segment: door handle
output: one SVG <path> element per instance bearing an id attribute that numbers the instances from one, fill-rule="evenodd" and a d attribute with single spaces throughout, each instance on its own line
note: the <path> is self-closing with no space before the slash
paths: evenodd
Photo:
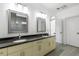
<path id="1" fill-rule="evenodd" d="M 79 35 L 79 32 L 76 33 Z"/>
<path id="2" fill-rule="evenodd" d="M 61 34 L 63 33 L 61 32 L 60 32 Z"/>
<path id="3" fill-rule="evenodd" d="M 55 32 L 54 34 L 56 34 Z"/>

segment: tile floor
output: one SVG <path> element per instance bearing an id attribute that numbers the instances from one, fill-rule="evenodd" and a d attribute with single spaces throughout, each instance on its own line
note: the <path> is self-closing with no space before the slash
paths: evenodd
<path id="1" fill-rule="evenodd" d="M 47 55 L 50 56 L 79 56 L 79 48 L 78 47 L 74 47 L 69 45 L 65 45 L 61 46 L 63 45 L 57 43 L 57 47 L 54 51 Z"/>

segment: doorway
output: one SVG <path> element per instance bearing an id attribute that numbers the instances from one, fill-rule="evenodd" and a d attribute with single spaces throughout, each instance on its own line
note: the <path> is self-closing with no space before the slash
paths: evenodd
<path id="1" fill-rule="evenodd" d="M 79 47 L 79 16 L 76 16 L 72 17 L 65 19 L 64 32 L 64 39 L 65 39 L 67 44 L 74 46 Z"/>
<path id="2" fill-rule="evenodd" d="M 55 26 L 56 22 L 55 24 L 56 20 L 55 19 L 53 20 L 51 20 L 50 25 L 50 29 L 51 33 L 50 31 L 51 36 L 55 35 L 56 34 L 55 31 Z"/>

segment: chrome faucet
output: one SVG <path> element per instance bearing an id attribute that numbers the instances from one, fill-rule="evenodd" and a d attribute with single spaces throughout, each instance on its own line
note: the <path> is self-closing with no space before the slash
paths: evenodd
<path id="1" fill-rule="evenodd" d="M 19 32 L 19 39 L 21 39 L 21 36 Z"/>

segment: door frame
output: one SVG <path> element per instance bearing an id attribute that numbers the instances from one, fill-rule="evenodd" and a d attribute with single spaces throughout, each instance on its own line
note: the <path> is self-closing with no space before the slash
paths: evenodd
<path id="1" fill-rule="evenodd" d="M 65 36 L 64 27 L 67 27 L 66 26 L 66 21 L 73 18 L 79 17 L 79 15 L 75 15 L 77 16 L 66 17 L 68 18 L 63 19 L 63 37 L 62 37 L 64 42 L 64 40 L 65 40 L 64 44 L 69 45 L 70 45 L 70 44 L 66 38 L 67 37 L 67 33 Z M 64 22 L 65 22 L 65 23 L 64 24 Z M 65 28 L 65 29 L 66 29 L 67 28 Z"/>
<path id="2" fill-rule="evenodd" d="M 55 20 L 55 31 L 56 31 L 56 19 L 54 19 L 50 21 L 50 36 L 51 34 L 51 22 Z M 56 34 L 56 32 L 53 33 L 55 36 Z"/>

